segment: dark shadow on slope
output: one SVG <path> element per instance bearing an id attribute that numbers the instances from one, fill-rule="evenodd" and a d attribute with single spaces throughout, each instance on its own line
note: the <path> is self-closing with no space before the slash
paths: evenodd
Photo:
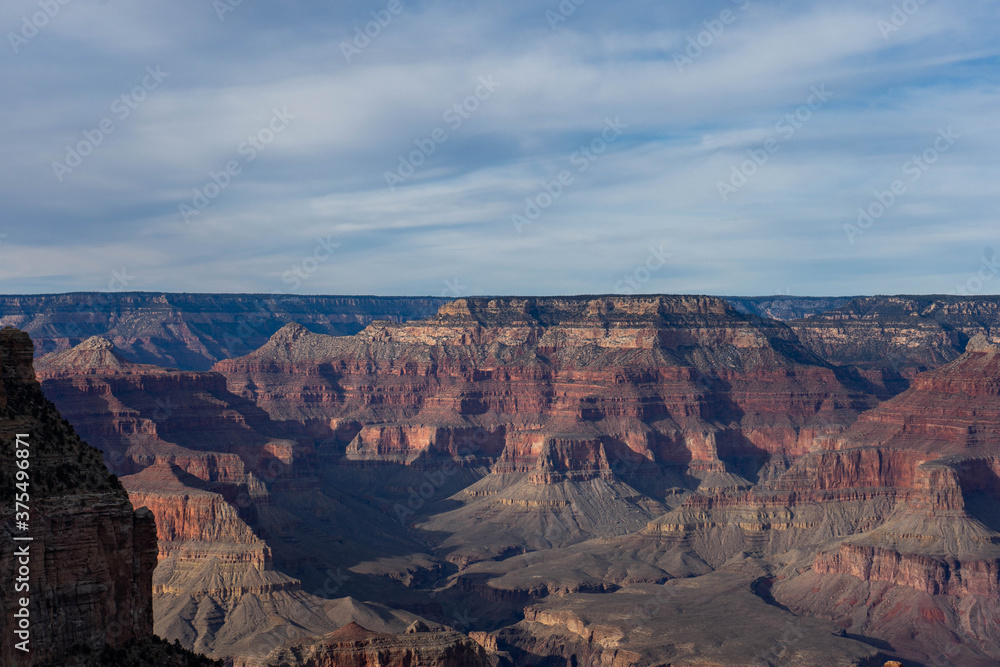
<path id="1" fill-rule="evenodd" d="M 887 641 L 859 634 L 845 633 L 845 637 L 871 646 L 880 650 L 894 652 L 895 650 L 893 646 Z M 918 664 L 912 661 L 911 660 L 904 664 Z"/>
<path id="2" fill-rule="evenodd" d="M 980 522 L 992 531 L 1000 533 L 1000 498 L 990 493 L 978 491 L 963 494 L 966 510 L 969 515 Z M 998 479 L 996 488 L 1000 488 L 1000 479 Z"/>
<path id="3" fill-rule="evenodd" d="M 792 610 L 780 603 L 774 598 L 771 590 L 774 583 L 774 579 L 770 577 L 759 577 L 753 581 L 750 585 L 751 592 L 767 604 L 792 614 Z"/>

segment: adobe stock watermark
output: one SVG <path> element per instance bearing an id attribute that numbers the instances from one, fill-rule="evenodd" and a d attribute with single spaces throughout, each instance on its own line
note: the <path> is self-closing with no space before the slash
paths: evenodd
<path id="1" fill-rule="evenodd" d="M 904 0 L 902 3 L 893 5 L 893 10 L 887 19 L 881 17 L 876 21 L 876 26 L 885 41 L 889 40 L 890 35 L 900 30 L 920 9 L 928 0 Z"/>
<path id="2" fill-rule="evenodd" d="M 570 169 L 564 169 L 551 181 L 542 180 L 542 188 L 533 196 L 526 197 L 524 207 L 521 212 L 511 214 L 511 220 L 515 230 L 520 234 L 525 226 L 532 224 L 550 207 L 561 197 L 565 190 L 575 183 L 576 177 Z M 617 116 L 613 119 L 605 118 L 605 126 L 598 135 L 587 144 L 581 146 L 569 156 L 569 161 L 579 174 L 586 172 L 594 162 L 607 151 L 610 145 L 616 142 L 630 125 L 622 122 Z"/>
<path id="3" fill-rule="evenodd" d="M 886 190 L 874 190 L 872 201 L 868 205 L 857 207 L 858 216 L 855 223 L 844 223 L 843 228 L 849 243 L 853 244 L 894 206 L 901 197 L 908 192 L 908 183 L 902 179 L 896 179 L 891 182 Z M 948 152 L 961 136 L 955 133 L 950 126 L 945 129 L 938 128 L 938 133 L 931 145 L 918 154 L 913 156 L 902 165 L 901 169 L 904 176 L 908 177 L 909 184 L 916 182 L 938 161 L 943 154 Z"/>
<path id="4" fill-rule="evenodd" d="M 804 104 L 800 105 L 792 112 L 786 113 L 774 126 L 773 130 L 778 136 L 768 137 L 759 148 L 748 149 L 746 153 L 749 158 L 736 165 L 732 165 L 728 181 L 717 180 L 716 186 L 723 202 L 728 202 L 730 196 L 742 189 L 749 181 L 780 149 L 783 143 L 791 140 L 802 127 L 813 118 L 813 114 L 821 109 L 833 95 L 823 83 L 819 86 L 812 86 Z"/>
<path id="5" fill-rule="evenodd" d="M 673 60 L 679 72 L 683 73 L 688 66 L 692 64 L 714 45 L 716 41 L 725 31 L 726 27 L 736 22 L 739 14 L 728 8 L 722 10 L 716 18 L 706 20 L 702 22 L 704 29 L 687 38 L 687 45 L 683 52 L 673 52 Z M 750 0 L 731 0 L 737 6 L 740 12 L 746 11 L 750 4 Z"/>
<path id="6" fill-rule="evenodd" d="M 658 248 L 651 245 L 648 249 L 649 253 L 645 261 L 629 273 L 625 274 L 621 280 L 617 282 L 614 289 L 616 294 L 629 295 L 637 293 L 651 278 L 653 273 L 661 269 L 673 255 L 665 251 L 662 243 Z"/>
<path id="7" fill-rule="evenodd" d="M 125 266 L 120 271 L 114 270 L 111 271 L 111 278 L 108 283 L 107 292 L 124 292 L 130 283 L 136 279 L 136 276 L 128 274 Z"/>
<path id="8" fill-rule="evenodd" d="M 8 40 L 15 55 L 19 54 L 21 48 L 26 45 L 61 12 L 63 6 L 68 5 L 71 0 L 38 0 L 37 4 L 41 10 L 28 15 L 23 16 L 21 20 L 21 29 L 16 33 L 12 31 L 8 32 Z"/>
<path id="9" fill-rule="evenodd" d="M 319 266 L 329 260 L 335 249 L 341 247 L 341 243 L 332 241 L 332 235 L 325 238 L 320 237 L 316 239 L 316 243 L 311 254 L 306 256 L 283 273 L 282 282 L 290 286 L 293 291 L 298 289 L 305 280 L 318 270 Z"/>
<path id="10" fill-rule="evenodd" d="M 440 297 L 445 297 L 460 298 L 468 287 L 461 284 L 460 279 L 456 277 L 454 280 L 444 279 L 444 288 L 441 293 Z"/>
<path id="11" fill-rule="evenodd" d="M 396 186 L 400 185 L 416 173 L 417 169 L 425 163 L 429 157 L 435 153 L 439 146 L 448 141 L 449 136 L 443 127 L 437 127 L 424 138 L 413 140 L 417 148 L 406 155 L 400 154 L 398 158 L 398 165 L 395 171 L 385 170 L 384 177 L 390 191 L 395 192 Z M 459 130 L 465 122 L 479 109 L 481 104 L 490 98 L 502 84 L 494 80 L 492 75 L 478 77 L 478 82 L 473 92 L 461 101 L 450 106 L 443 112 L 442 119 L 450 127 L 453 132 Z"/>
<path id="12" fill-rule="evenodd" d="M 220 22 L 224 21 L 227 14 L 233 12 L 238 6 L 242 5 L 243 0 L 213 0 L 212 5 L 215 10 Z"/>
<path id="13" fill-rule="evenodd" d="M 988 247 L 984 249 L 980 265 L 977 271 L 966 280 L 964 284 L 959 284 L 949 293 L 953 295 L 967 296 L 978 294 L 984 289 L 985 283 L 993 279 L 1000 271 L 1000 266 L 996 253 L 993 249 Z"/>
<path id="14" fill-rule="evenodd" d="M 792 620 L 786 621 L 785 631 L 780 638 L 776 640 L 775 644 L 770 648 L 761 656 L 761 660 L 768 664 L 773 664 L 781 661 L 786 658 L 788 653 L 804 637 L 803 623 L 801 618 L 797 617 Z"/>
<path id="15" fill-rule="evenodd" d="M 395 503 L 393 510 L 400 524 L 407 525 L 407 520 L 412 517 L 445 486 L 447 482 L 461 467 L 461 459 L 476 455 L 490 439 L 492 434 L 479 426 L 471 435 L 465 433 L 457 439 L 456 448 L 457 459 L 445 459 L 438 470 L 424 470 L 422 482 L 418 487 L 410 486 L 406 488 L 409 492 L 405 506 L 401 503 Z"/>
<path id="16" fill-rule="evenodd" d="M 551 30 L 555 31 L 558 25 L 565 22 L 574 14 L 578 7 L 584 4 L 587 0 L 561 0 L 555 11 L 549 9 L 545 13 L 545 17 L 549 24 Z"/>
<path id="17" fill-rule="evenodd" d="M 65 177 L 82 164 L 85 158 L 92 154 L 117 127 L 115 119 L 111 117 L 105 117 L 98 122 L 94 128 L 82 131 L 83 139 L 75 145 L 67 145 L 64 161 L 52 161 L 52 167 L 57 180 L 61 183 Z M 170 74 L 162 71 L 160 65 L 145 67 L 146 73 L 139 84 L 126 93 L 114 98 L 108 107 L 119 123 L 125 121 Z"/>
<path id="18" fill-rule="evenodd" d="M 15 527 L 24 534 L 13 536 L 16 548 L 11 559 L 11 570 L 15 576 L 9 590 L 24 595 L 9 605 L 17 608 L 14 613 L 13 634 L 22 641 L 13 644 L 17 649 L 30 654 L 31 626 L 30 606 L 31 584 L 31 542 L 34 538 L 28 535 L 31 518 L 31 470 L 32 446 L 29 440 L 30 434 L 17 432 L 14 436 L 14 446 L 16 462 L 16 469 L 11 477 L 16 479 L 13 503 Z"/>
<path id="19" fill-rule="evenodd" d="M 389 26 L 395 16 L 399 15 L 403 9 L 401 0 L 389 0 L 384 10 L 370 11 L 373 20 L 354 28 L 354 38 L 350 41 L 342 41 L 339 45 L 347 63 L 350 64 L 355 56 L 359 55 L 377 38 L 381 35 L 383 30 Z"/>
<path id="20" fill-rule="evenodd" d="M 287 107 L 280 109 L 274 108 L 270 119 L 267 124 L 255 133 L 247 136 L 237 147 L 236 152 L 242 159 L 231 159 L 218 171 L 210 171 L 208 175 L 209 180 L 199 187 L 194 188 L 191 203 L 181 202 L 178 207 L 182 220 L 188 224 L 212 203 L 223 191 L 229 187 L 234 177 L 242 173 L 244 166 L 254 161 L 275 139 L 280 134 L 286 130 L 295 115 L 288 112 Z"/>
<path id="21" fill-rule="evenodd" d="M 325 569 L 326 578 L 322 586 L 313 592 L 314 597 L 329 598 L 333 598 L 340 592 L 343 587 L 351 578 L 350 574 L 344 574 L 342 567 L 338 567 L 335 573 L 332 569 Z"/>
<path id="22" fill-rule="evenodd" d="M 252 350 L 248 342 L 260 337 L 268 337 L 274 330 L 268 330 L 267 322 L 277 320 L 285 323 L 290 319 L 286 312 L 280 311 L 278 301 L 284 294 L 277 288 L 271 291 L 271 301 L 256 299 L 251 310 L 241 315 L 234 335 L 224 334 L 222 342 L 224 349 L 231 351 L 243 349 Z M 333 240 L 334 236 L 330 234 L 325 237 L 317 237 L 312 251 L 282 273 L 282 283 L 291 286 L 291 290 L 296 290 L 318 270 L 320 266 L 329 260 L 337 248 L 341 247 L 341 243 Z"/>

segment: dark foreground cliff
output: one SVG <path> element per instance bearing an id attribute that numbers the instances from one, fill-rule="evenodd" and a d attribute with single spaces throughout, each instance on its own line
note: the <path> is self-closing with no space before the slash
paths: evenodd
<path id="1" fill-rule="evenodd" d="M 201 663 L 191 653 L 161 643 L 153 637 L 152 577 L 157 557 L 156 528 L 152 513 L 144 508 L 134 510 L 122 485 L 103 465 L 100 451 L 85 444 L 42 393 L 32 367 L 33 345 L 27 334 L 12 328 L 0 330 L 0 361 L 3 370 L 0 391 L 0 624 L 0 661 L 3 665 L 76 664 L 184 665 Z"/>

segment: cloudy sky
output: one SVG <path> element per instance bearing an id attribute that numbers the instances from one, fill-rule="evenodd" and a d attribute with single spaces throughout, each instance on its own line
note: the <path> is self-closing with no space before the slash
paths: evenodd
<path id="1" fill-rule="evenodd" d="M 5 293 L 117 290 L 407 295 L 665 293 L 841 295 L 885 293 L 1000 293 L 1000 267 L 992 263 L 1000 212 L 1000 3 L 990 0 L 837 2 L 740 0 L 612 3 L 596 0 L 459 2 L 402 0 L 362 2 L 199 0 L 171 4 L 117 0 L 7 0 L 0 8 L 0 154 L 0 279 Z"/>

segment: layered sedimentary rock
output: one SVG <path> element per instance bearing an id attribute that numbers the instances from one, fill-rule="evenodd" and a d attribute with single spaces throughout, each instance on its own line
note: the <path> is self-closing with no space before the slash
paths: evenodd
<path id="1" fill-rule="evenodd" d="M 384 610 L 383 625 L 362 618 L 374 608 L 352 602 L 353 613 L 335 612 L 329 598 L 358 594 L 469 632 L 494 660 L 523 665 L 595 660 L 610 664 L 732 664 L 749 656 L 761 664 L 808 664 L 833 655 L 840 664 L 875 664 L 892 656 L 932 663 L 939 646 L 956 664 L 985 664 L 1000 658 L 997 627 L 998 363 L 988 332 L 989 300 L 879 298 L 870 316 L 853 301 L 842 320 L 820 314 L 788 325 L 735 310 L 710 296 L 459 299 L 422 322 L 374 322 L 353 336 L 328 336 L 291 323 L 250 354 L 221 361 L 209 372 L 174 371 L 131 363 L 98 339 L 40 361 L 46 390 L 112 452 L 133 498 L 151 507 L 161 528 L 157 607 L 171 636 L 204 650 L 258 663 L 277 645 L 276 659 L 365 665 L 384 648 L 396 658 L 420 648 L 402 635 L 404 612 Z M 912 345 L 920 362 L 892 370 L 878 358 Z M 337 640 L 328 634 L 352 621 L 375 634 Z M 749 616 L 762 620 L 755 636 L 742 629 Z M 656 615 L 626 613 L 653 601 Z M 944 308 L 951 319 L 926 314 Z"/>
<path id="2" fill-rule="evenodd" d="M 981 335 L 970 340 L 967 351 L 954 362 L 916 376 L 911 389 L 863 414 L 848 431 L 818 440 L 815 448 L 792 462 L 790 467 L 745 488 L 699 488 L 678 493 L 675 508 L 632 535 L 603 539 L 471 565 L 458 578 L 467 590 L 489 599 L 529 601 L 613 590 L 689 577 L 702 582 L 707 573 L 749 553 L 767 566 L 758 579 L 742 579 L 745 590 L 797 613 L 829 619 L 851 634 L 879 638 L 883 649 L 902 658 L 937 664 L 988 665 L 1000 659 L 998 587 L 1000 564 L 1000 492 L 998 386 L 1000 359 L 996 344 Z M 537 619 L 527 618 L 509 638 L 512 651 L 533 649 L 554 631 L 537 627 Z M 607 632 L 625 632 L 620 616 L 593 612 L 591 617 Z M 553 652 L 581 623 L 563 622 L 545 650 Z M 590 639 L 574 651 L 577 656 L 595 650 Z M 567 609 L 566 600 L 550 601 L 552 609 Z M 598 608 L 600 595 L 587 602 L 588 612 Z M 719 619 L 720 630 L 730 627 Z"/>
<path id="3" fill-rule="evenodd" d="M 863 414 L 852 428 L 795 462 L 788 471 L 745 492 L 690 495 L 678 508 L 651 523 L 646 531 L 661 543 L 660 564 L 672 547 L 692 551 L 714 568 L 736 553 L 749 551 L 776 558 L 795 553 L 794 566 L 778 574 L 773 596 L 793 610 L 832 619 L 850 632 L 883 638 L 905 656 L 926 660 L 927 645 L 948 648 L 960 664 L 986 664 L 1000 657 L 994 625 L 999 618 L 997 572 L 1000 567 L 1000 535 L 996 509 L 1000 495 L 997 385 L 1000 369 L 997 347 L 980 335 L 970 342 L 967 352 L 951 363 L 915 377 L 911 389 Z"/>
<path id="4" fill-rule="evenodd" d="M 278 295 L 182 294 L 110 291 L 52 295 L 0 295 L 0 325 L 16 326 L 28 332 L 35 341 L 37 355 L 68 349 L 94 336 L 107 338 L 134 360 L 190 370 L 205 370 L 218 360 L 252 351 L 264 343 L 269 336 L 290 320 L 324 333 L 343 335 L 355 333 L 374 320 L 407 320 L 431 315 L 446 299 L 430 297 L 343 297 Z"/>
<path id="5" fill-rule="evenodd" d="M 298 643 L 277 649 L 267 656 L 265 663 L 267 667 L 406 667 L 413 665 L 432 667 L 489 667 L 494 664 L 482 647 L 464 635 L 453 631 L 432 631 L 425 625 L 413 624 L 405 634 L 390 634 L 373 632 L 353 622 L 325 636 L 306 643 Z"/>
<path id="6" fill-rule="evenodd" d="M 1000 332 L 1000 298 L 993 296 L 883 296 L 879 297 L 861 297 L 825 312 L 811 314 L 788 323 L 805 346 L 820 357 L 838 365 L 857 367 L 877 382 L 886 382 L 893 394 L 907 387 L 906 381 L 920 371 L 932 369 L 955 359 L 962 354 L 968 341 L 976 335 Z"/>
<path id="7" fill-rule="evenodd" d="M 860 446 L 912 453 L 920 462 L 909 477 L 898 481 L 902 501 L 882 525 L 846 538 L 838 545 L 821 551 L 814 559 L 810 584 L 793 581 L 776 589 L 776 595 L 799 607 L 830 616 L 851 629 L 882 636 L 899 645 L 935 643 L 963 665 L 1000 659 L 997 625 L 1000 620 L 1000 531 L 996 508 L 1000 507 L 1000 432 L 1000 351 L 986 336 L 979 334 L 970 341 L 966 352 L 952 363 L 915 377 L 910 390 L 868 412 L 836 444 L 844 452 Z M 913 613 L 905 622 L 876 602 L 867 618 L 845 616 L 843 603 L 831 609 L 816 609 L 802 593 L 803 586 L 824 590 L 836 585 L 840 590 L 877 589 Z"/>
<path id="8" fill-rule="evenodd" d="M 38 362 L 44 388 L 92 440 L 101 445 L 110 464 L 119 471 L 133 503 L 149 508 L 156 520 L 160 562 L 152 583 L 156 632 L 199 651 L 252 665 L 271 649 L 291 639 L 329 632 L 356 618 L 381 631 L 400 632 L 417 616 L 356 603 L 347 598 L 334 602 L 324 597 L 343 596 L 360 586 L 359 577 L 343 573 L 353 555 L 387 548 L 412 552 L 411 543 L 377 527 L 363 529 L 355 536 L 346 528 L 372 525 L 383 516 L 375 511 L 324 496 L 318 484 L 314 440 L 302 437 L 301 429 L 274 424 L 263 410 L 226 390 L 224 378 L 216 373 L 180 371 L 131 362 L 108 340 L 96 336 L 71 349 L 45 356 Z M 286 573 L 300 568 L 313 575 L 308 593 L 299 579 Z"/>
<path id="9" fill-rule="evenodd" d="M 841 431 L 876 400 L 798 345 L 794 332 L 777 322 L 735 312 L 724 301 L 708 297 L 578 297 L 535 299 L 461 299 L 442 307 L 436 317 L 412 323 L 374 323 L 352 338 L 317 335 L 295 324 L 281 329 L 260 351 L 215 365 L 232 392 L 256 403 L 272 417 L 347 443 L 340 465 L 368 466 L 394 464 L 433 469 L 443 466 L 489 467 L 491 474 L 455 497 L 466 505 L 421 526 L 432 533 L 447 529 L 457 535 L 443 545 L 453 562 L 466 563 L 519 550 L 562 545 L 597 535 L 618 535 L 637 530 L 665 507 L 636 489 L 693 484 L 713 488 L 747 487 L 766 462 L 781 466 L 816 447 L 818 440 Z M 398 508 L 408 517 L 411 503 Z"/>
<path id="10" fill-rule="evenodd" d="M 152 513 L 145 509 L 134 510 L 123 488 L 102 464 L 100 452 L 84 443 L 43 395 L 32 368 L 33 346 L 27 334 L 11 328 L 0 330 L 0 361 L 3 365 L 0 392 L 0 572 L 4 582 L 0 589 L 0 632 L 4 636 L 0 661 L 5 665 L 30 665 L 59 660 L 73 648 L 102 650 L 151 637 L 153 629 L 151 580 L 156 563 L 156 530 Z M 28 599 L 30 653 L 17 650 L 19 620 L 14 617 L 22 598 Z M 27 480 L 17 477 L 17 461 L 28 461 Z M 19 576 L 27 588 L 14 585 Z M 15 509 L 15 493 L 23 504 Z M 17 523 L 23 519 L 29 525 L 26 530 Z M 26 459 L 15 451 L 31 452 Z M 14 541 L 27 535 L 32 541 Z"/>
<path id="11" fill-rule="evenodd" d="M 705 297 L 659 297 L 651 298 L 494 299 L 458 300 L 427 321 L 399 325 L 376 323 L 354 337 L 324 337 L 290 324 L 252 355 L 218 363 L 215 370 L 226 376 L 230 390 L 257 403 L 275 419 L 327 423 L 330 432 L 352 441 L 347 450 L 349 460 L 410 463 L 439 454 L 455 456 L 472 434 L 476 445 L 463 452 L 499 460 L 503 471 L 527 472 L 543 461 L 574 460 L 576 466 L 592 460 L 590 477 L 632 455 L 667 464 L 713 463 L 725 458 L 800 454 L 812 448 L 815 437 L 838 431 L 875 402 L 864 391 L 844 385 L 830 368 L 798 346 L 794 333 L 778 323 L 740 315 L 718 300 Z"/>

